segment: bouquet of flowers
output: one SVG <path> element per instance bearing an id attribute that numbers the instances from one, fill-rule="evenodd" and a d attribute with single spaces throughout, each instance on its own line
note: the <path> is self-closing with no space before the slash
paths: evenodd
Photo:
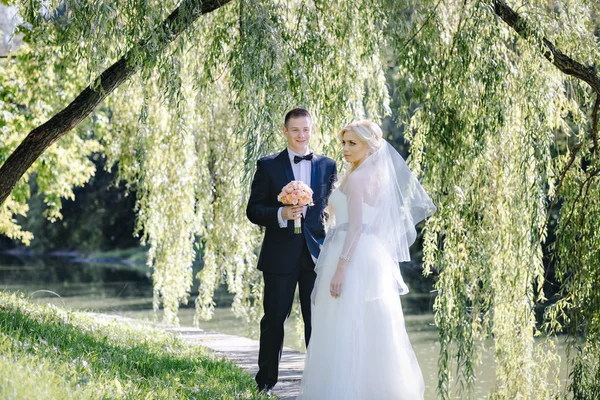
<path id="1" fill-rule="evenodd" d="M 313 193 L 312 189 L 302 181 L 290 181 L 281 191 L 277 198 L 278 201 L 285 205 L 304 206 L 313 206 L 313 201 L 312 197 Z M 294 233 L 299 234 L 301 233 L 301 219 L 294 219 Z"/>

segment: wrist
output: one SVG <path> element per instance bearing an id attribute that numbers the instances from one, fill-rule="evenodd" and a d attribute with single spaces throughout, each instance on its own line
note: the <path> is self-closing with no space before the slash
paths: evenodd
<path id="1" fill-rule="evenodd" d="M 345 270 L 349 262 L 349 260 L 344 259 L 340 257 L 339 261 L 338 259 L 337 269 L 340 270 Z"/>

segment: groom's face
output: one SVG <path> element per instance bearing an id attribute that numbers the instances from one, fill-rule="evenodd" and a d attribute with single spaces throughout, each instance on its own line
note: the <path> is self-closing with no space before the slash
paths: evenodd
<path id="1" fill-rule="evenodd" d="M 289 149 L 298 154 L 303 155 L 307 153 L 312 130 L 312 120 L 308 117 L 297 117 L 288 119 L 287 125 L 283 127 L 283 132 L 287 140 Z"/>

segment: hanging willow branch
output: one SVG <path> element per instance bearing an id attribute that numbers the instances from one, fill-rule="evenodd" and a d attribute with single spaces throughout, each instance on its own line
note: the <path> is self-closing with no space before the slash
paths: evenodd
<path id="1" fill-rule="evenodd" d="M 600 93 L 600 78 L 596 73 L 594 67 L 587 67 L 564 54 L 563 52 L 556 48 L 552 42 L 545 38 L 540 38 L 538 43 L 545 49 L 543 55 L 559 69 L 564 73 L 584 81 L 589 84 L 596 93 Z M 492 3 L 494 7 L 494 12 L 511 27 L 522 37 L 526 39 L 535 38 L 535 33 L 521 16 L 506 4 L 505 0 L 494 0 Z"/>
<path id="2" fill-rule="evenodd" d="M 573 207 L 568 215 L 565 225 L 569 223 L 575 206 L 581 197 L 585 188 L 590 186 L 594 177 L 595 177 L 600 173 L 600 169 L 596 169 L 588 175 L 588 176 L 584 181 L 579 184 L 579 192 L 573 203 Z M 594 151 L 597 147 L 598 123 L 598 113 L 600 106 L 600 95 L 598 95 L 592 113 L 592 130 L 591 135 L 594 142 Z M 569 162 L 563 171 L 560 178 L 560 182 L 562 182 L 566 173 L 573 163 L 576 157 L 575 157 L 577 153 L 582 146 L 584 142 L 581 142 L 572 149 L 572 156 Z M 550 213 L 556 201 L 557 197 L 556 195 L 548 212 L 547 221 Z"/>
<path id="3" fill-rule="evenodd" d="M 32 130 L 5 162 L 0 169 L 0 206 L 7 199 L 21 177 L 46 149 L 76 126 L 83 120 L 111 93 L 130 78 L 151 57 L 159 54 L 183 32 L 191 26 L 200 16 L 211 12 L 230 2 L 232 0 L 214 0 L 210 1 L 186 0 L 163 21 L 158 30 L 158 40 L 150 45 L 149 39 L 141 40 L 127 53 L 95 79 L 93 83 L 84 89 L 69 105 L 46 122 Z"/>
<path id="4" fill-rule="evenodd" d="M 592 114 L 592 126 L 591 135 L 593 142 L 593 146 L 594 152 L 598 147 L 598 110 L 600 106 L 600 78 L 596 73 L 594 67 L 587 67 L 566 55 L 561 51 L 555 47 L 553 43 L 545 38 L 538 39 L 539 43 L 544 49 L 543 55 L 547 59 L 560 70 L 566 74 L 572 76 L 589 84 L 596 94 L 596 99 Z M 492 3 L 494 7 L 494 12 L 523 38 L 528 39 L 536 36 L 527 23 L 519 14 L 506 4 L 505 0 L 494 0 Z M 560 175 L 555 193 L 558 194 L 563 184 L 566 174 L 573 164 L 584 142 L 581 142 L 571 149 L 571 155 L 569 160 Z M 558 198 L 557 194 L 553 199 L 548 209 L 545 221 L 542 230 L 546 228 L 553 208 Z"/>

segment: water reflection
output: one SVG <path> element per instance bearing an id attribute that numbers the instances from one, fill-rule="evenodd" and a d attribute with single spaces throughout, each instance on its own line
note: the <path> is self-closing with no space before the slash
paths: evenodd
<path id="1" fill-rule="evenodd" d="M 25 294 L 30 294 L 38 290 L 45 290 L 55 292 L 62 297 L 110 298 L 129 297 L 152 297 L 152 287 L 151 274 L 145 266 L 133 266 L 125 264 L 111 263 L 93 263 L 79 262 L 74 258 L 53 256 L 39 257 L 1 255 L 0 260 L 0 288 L 6 290 L 22 290 Z"/>

